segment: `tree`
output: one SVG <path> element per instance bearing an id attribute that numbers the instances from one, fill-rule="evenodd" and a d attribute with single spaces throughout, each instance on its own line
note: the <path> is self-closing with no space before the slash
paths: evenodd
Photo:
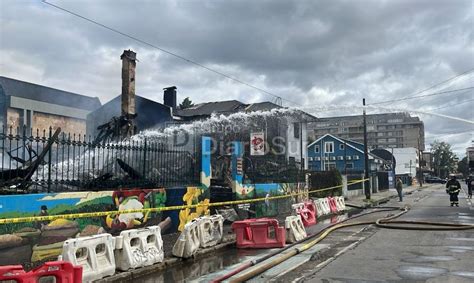
<path id="1" fill-rule="evenodd" d="M 469 169 L 467 160 L 467 156 L 462 159 L 462 160 L 458 162 L 458 173 L 464 174 L 462 175 L 465 177 L 467 177 L 469 174 Z"/>
<path id="2" fill-rule="evenodd" d="M 448 176 L 450 172 L 454 172 L 456 164 L 457 157 L 453 152 L 449 143 L 444 142 L 440 142 L 436 140 L 431 144 L 431 150 L 433 157 L 433 166 L 435 173 L 437 173 L 439 177 L 444 178 Z"/>
<path id="3" fill-rule="evenodd" d="M 189 98 L 190 97 L 186 97 L 180 105 L 179 104 L 180 109 L 184 109 L 189 108 L 195 105 L 194 104 Z"/>

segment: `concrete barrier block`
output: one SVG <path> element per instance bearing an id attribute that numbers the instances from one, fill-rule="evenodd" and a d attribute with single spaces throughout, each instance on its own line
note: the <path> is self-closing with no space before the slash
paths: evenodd
<path id="1" fill-rule="evenodd" d="M 93 236 L 76 238 L 66 240 L 63 244 L 63 248 L 60 260 L 71 262 L 74 265 L 80 265 L 83 269 L 83 281 L 88 282 L 110 276 L 114 274 L 116 269 L 116 265 L 114 255 L 114 238 L 109 234 L 100 234 Z"/>
<path id="2" fill-rule="evenodd" d="M 121 232 L 120 236 L 116 237 L 115 246 L 115 258 L 117 269 L 124 271 L 131 269 L 152 265 L 159 262 L 162 262 L 164 258 L 163 243 L 161 235 L 161 230 L 159 226 L 151 226 L 147 228 L 126 230 Z"/>
<path id="3" fill-rule="evenodd" d="M 198 221 L 194 220 L 185 225 L 183 232 L 181 233 L 172 250 L 172 254 L 177 257 L 186 258 L 193 256 L 200 246 L 199 232 Z"/>
<path id="4" fill-rule="evenodd" d="M 305 229 L 300 215 L 295 215 L 297 216 L 290 216 L 286 217 L 285 221 L 286 237 L 286 242 L 289 243 L 293 243 L 301 240 L 307 237 L 307 234 Z"/>

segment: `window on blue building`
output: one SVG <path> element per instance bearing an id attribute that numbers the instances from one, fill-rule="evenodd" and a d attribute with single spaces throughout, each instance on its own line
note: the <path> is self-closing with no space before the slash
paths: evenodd
<path id="1" fill-rule="evenodd" d="M 340 150 L 344 150 L 344 144 L 340 144 L 339 147 Z"/>
<path id="2" fill-rule="evenodd" d="M 325 153 L 334 153 L 334 142 L 325 142 Z"/>
<path id="3" fill-rule="evenodd" d="M 319 145 L 315 145 L 314 150 L 315 153 L 319 153 Z"/>

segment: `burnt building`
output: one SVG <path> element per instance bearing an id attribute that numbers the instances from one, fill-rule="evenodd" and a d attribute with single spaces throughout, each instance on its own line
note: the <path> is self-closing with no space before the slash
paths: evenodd
<path id="1" fill-rule="evenodd" d="M 214 115 L 222 115 L 230 118 L 229 120 L 221 118 L 222 122 L 208 123 L 210 129 L 199 129 L 215 139 L 214 141 L 222 144 L 223 146 L 215 145 L 219 151 L 226 151 L 226 145 L 233 141 L 240 141 L 244 142 L 246 154 L 250 154 L 250 140 L 252 133 L 261 133 L 265 140 L 266 153 L 261 156 L 249 156 L 255 166 L 260 160 L 265 160 L 278 159 L 287 162 L 293 163 L 300 168 L 307 168 L 307 151 L 305 150 L 307 145 L 307 123 L 317 118 L 299 110 L 291 111 L 271 102 L 266 102 L 246 104 L 236 100 L 229 100 L 227 101 L 220 101 L 201 103 L 185 109 L 178 109 L 175 113 L 175 121 L 179 119 L 181 123 L 189 123 L 195 121 L 206 121 Z M 275 114 L 269 114 L 272 109 Z M 255 114 L 262 111 L 261 115 Z M 239 115 L 244 113 L 250 115 Z M 220 154 L 225 154 L 225 152 L 220 152 Z"/>
<path id="2" fill-rule="evenodd" d="M 157 127 L 173 119 L 173 114 L 172 110 L 176 108 L 176 87 L 165 88 L 165 102 L 169 102 L 170 106 L 154 101 L 135 94 L 136 57 L 136 53 L 130 50 L 125 50 L 121 56 L 122 64 L 122 93 L 94 111 L 88 114 L 87 119 L 87 134 L 95 138 L 101 131 L 99 127 L 121 117 L 129 120 L 134 125 L 130 127 L 130 132 L 125 134 L 129 136 L 140 131 Z M 170 92 L 174 92 L 174 100 L 170 97 Z"/>
<path id="3" fill-rule="evenodd" d="M 60 127 L 64 133 L 86 134 L 86 119 L 87 115 L 101 106 L 100 100 L 96 97 L 91 97 L 48 87 L 6 77 L 0 77 L 0 124 L 16 132 L 17 128 L 25 126 L 29 129 L 38 130 L 42 132 L 50 127 L 54 129 Z"/>

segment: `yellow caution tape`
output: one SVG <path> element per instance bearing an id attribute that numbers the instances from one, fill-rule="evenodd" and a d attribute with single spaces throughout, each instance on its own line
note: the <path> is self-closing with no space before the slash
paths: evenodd
<path id="1" fill-rule="evenodd" d="M 232 205 L 260 202 L 270 200 L 280 199 L 298 196 L 301 195 L 331 190 L 343 187 L 343 185 L 337 185 L 339 186 L 327 187 L 329 188 L 311 190 L 306 192 L 292 193 L 284 195 L 242 200 L 219 202 L 204 204 L 173 206 L 161 207 L 142 209 L 133 209 L 109 211 L 66 214 L 42 216 L 37 216 L 13 218 L 0 219 L 0 224 L 22 223 L 26 222 L 47 221 L 53 221 L 59 219 L 69 219 L 86 218 L 101 217 L 110 215 L 121 214 L 136 213 L 157 212 L 179 210 L 189 208 L 206 207 Z M 362 179 L 347 183 L 347 186 L 366 181 L 368 179 Z"/>

